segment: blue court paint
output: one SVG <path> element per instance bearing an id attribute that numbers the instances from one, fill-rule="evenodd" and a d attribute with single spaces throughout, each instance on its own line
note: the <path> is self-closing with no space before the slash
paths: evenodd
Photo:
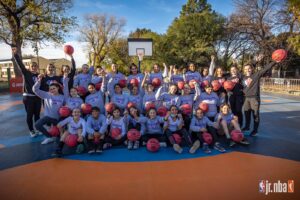
<path id="1" fill-rule="evenodd" d="M 212 153 L 208 154 L 204 153 L 200 148 L 195 154 L 191 154 L 188 152 L 189 148 L 185 148 L 181 155 L 177 153 L 170 147 L 162 148 L 161 147 L 157 153 L 150 152 L 144 147 L 142 147 L 137 150 L 128 150 L 125 148 L 112 148 L 107 150 L 100 154 L 78 154 L 62 157 L 66 159 L 79 160 L 89 161 L 108 162 L 138 162 L 157 161 L 178 160 L 187 159 L 191 159 L 200 157 L 213 156 L 221 154 L 225 154 L 219 152 L 215 150 L 212 150 Z M 231 152 L 230 150 L 226 152 Z"/>
<path id="2" fill-rule="evenodd" d="M 41 141 L 46 138 L 44 136 L 40 136 L 33 138 L 32 138 L 28 135 L 24 136 L 20 136 L 6 139 L 0 139 L 0 144 L 4 145 L 7 149 L 7 147 L 12 147 L 18 145 L 29 143 L 37 142 L 41 142 Z"/>

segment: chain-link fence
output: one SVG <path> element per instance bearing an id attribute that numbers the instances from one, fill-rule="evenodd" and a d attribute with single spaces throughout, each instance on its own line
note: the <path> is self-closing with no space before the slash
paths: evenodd
<path id="1" fill-rule="evenodd" d="M 267 92 L 273 92 L 285 94 L 299 95 L 300 97 L 300 79 L 293 79 L 275 78 L 262 78 L 261 81 L 261 90 Z"/>

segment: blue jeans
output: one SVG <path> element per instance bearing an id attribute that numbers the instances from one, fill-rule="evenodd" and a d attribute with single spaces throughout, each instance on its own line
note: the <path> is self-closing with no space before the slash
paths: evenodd
<path id="1" fill-rule="evenodd" d="M 41 118 L 35 123 L 35 125 L 36 129 L 41 132 L 47 137 L 52 137 L 44 127 L 45 124 L 57 125 L 58 121 L 57 119 L 46 116 L 45 116 Z"/>

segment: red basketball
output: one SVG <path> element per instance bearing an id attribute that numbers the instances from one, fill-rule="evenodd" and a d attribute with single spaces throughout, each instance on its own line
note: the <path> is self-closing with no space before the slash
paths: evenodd
<path id="1" fill-rule="evenodd" d="M 102 83 L 103 82 L 100 82 L 95 84 L 95 89 L 98 91 L 101 89 Z"/>
<path id="2" fill-rule="evenodd" d="M 202 102 L 199 104 L 199 108 L 205 113 L 208 112 L 209 108 L 208 104 L 204 102 Z"/>
<path id="3" fill-rule="evenodd" d="M 64 141 L 67 146 L 71 147 L 75 147 L 77 144 L 77 142 L 78 136 L 74 134 L 69 134 L 65 139 Z"/>
<path id="4" fill-rule="evenodd" d="M 192 107 L 188 104 L 183 104 L 180 108 L 183 114 L 188 115 L 190 115 L 192 112 Z"/>
<path id="5" fill-rule="evenodd" d="M 238 130 L 233 130 L 231 133 L 231 139 L 235 142 L 241 142 L 244 138 L 244 136 L 242 132 Z"/>
<path id="6" fill-rule="evenodd" d="M 178 81 L 177 85 L 180 90 L 182 90 L 184 87 L 184 83 L 185 85 L 184 81 Z"/>
<path id="7" fill-rule="evenodd" d="M 114 140 L 115 139 L 120 136 L 118 135 L 121 135 L 121 129 L 117 128 L 112 128 L 111 131 L 111 136 Z"/>
<path id="8" fill-rule="evenodd" d="M 234 87 L 235 85 L 232 81 L 228 80 L 224 82 L 223 86 L 225 90 L 231 91 Z"/>
<path id="9" fill-rule="evenodd" d="M 110 103 L 109 103 L 105 105 L 105 109 L 107 113 L 111 114 L 115 108 L 115 106 L 112 102 Z"/>
<path id="10" fill-rule="evenodd" d="M 141 134 L 138 130 L 134 129 L 130 129 L 127 134 L 127 137 L 129 141 L 136 141 L 140 139 L 141 135 Z"/>
<path id="11" fill-rule="evenodd" d="M 139 84 L 139 83 L 138 79 L 134 78 L 130 80 L 130 84 L 133 86 L 138 86 Z"/>
<path id="12" fill-rule="evenodd" d="M 64 52 L 69 55 L 72 55 L 74 52 L 74 48 L 70 45 L 65 45 L 64 48 Z"/>
<path id="13" fill-rule="evenodd" d="M 209 85 L 209 81 L 208 80 L 204 80 L 201 84 L 201 87 L 204 88 Z"/>
<path id="14" fill-rule="evenodd" d="M 71 111 L 67 106 L 63 106 L 59 109 L 59 113 L 61 117 L 66 117 L 70 116 L 71 112 Z"/>
<path id="15" fill-rule="evenodd" d="M 195 88 L 195 83 L 196 85 L 197 81 L 193 79 L 194 80 L 190 80 L 189 83 L 190 88 L 193 89 Z"/>
<path id="16" fill-rule="evenodd" d="M 79 86 L 76 88 L 79 96 L 84 96 L 87 92 L 86 88 L 82 86 Z"/>
<path id="17" fill-rule="evenodd" d="M 287 56 L 287 52 L 283 49 L 279 49 L 275 50 L 272 54 L 272 59 L 276 62 L 280 62 L 284 60 Z"/>
<path id="18" fill-rule="evenodd" d="M 156 88 L 160 86 L 161 84 L 161 80 L 158 78 L 154 78 L 152 81 L 152 85 Z"/>
<path id="19" fill-rule="evenodd" d="M 92 106 L 89 104 L 85 103 L 84 102 L 81 106 L 82 113 L 85 114 L 90 114 L 92 110 Z"/>
<path id="20" fill-rule="evenodd" d="M 213 141 L 212 135 L 210 133 L 206 132 L 205 131 L 202 135 L 203 140 L 208 144 L 210 145 Z"/>
<path id="21" fill-rule="evenodd" d="M 177 144 L 180 144 L 182 142 L 182 138 L 179 134 L 175 133 L 174 132 L 173 137 L 174 139 Z"/>
<path id="22" fill-rule="evenodd" d="M 160 145 L 159 141 L 155 138 L 152 138 L 148 140 L 147 143 L 147 150 L 151 152 L 157 152 L 159 150 L 160 146 Z"/>
<path id="23" fill-rule="evenodd" d="M 147 103 L 145 109 L 147 113 L 150 109 L 155 109 L 156 107 L 154 103 Z"/>
<path id="24" fill-rule="evenodd" d="M 119 80 L 118 84 L 119 84 L 121 88 L 125 88 L 126 87 L 126 83 L 127 83 L 125 79 L 120 79 L 122 80 Z"/>
<path id="25" fill-rule="evenodd" d="M 130 102 L 127 104 L 127 108 L 130 109 L 132 107 L 136 107 L 136 104 L 132 102 Z"/>
<path id="26" fill-rule="evenodd" d="M 60 132 L 58 127 L 56 126 L 52 126 L 48 131 L 48 132 L 52 137 L 56 137 L 60 135 Z"/>
<path id="27" fill-rule="evenodd" d="M 215 90 L 215 92 L 218 91 L 221 87 L 221 85 L 219 81 L 217 80 L 212 81 L 211 84 L 214 92 Z"/>
<path id="28" fill-rule="evenodd" d="M 168 111 L 166 107 L 164 106 L 162 106 L 157 109 L 157 114 L 162 117 L 165 117 Z"/>

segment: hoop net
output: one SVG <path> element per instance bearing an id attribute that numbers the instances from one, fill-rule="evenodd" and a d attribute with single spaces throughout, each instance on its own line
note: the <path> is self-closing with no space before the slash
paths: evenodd
<path id="1" fill-rule="evenodd" d="M 144 49 L 138 49 L 137 51 L 137 55 L 139 59 L 139 61 L 142 61 L 144 56 Z"/>

